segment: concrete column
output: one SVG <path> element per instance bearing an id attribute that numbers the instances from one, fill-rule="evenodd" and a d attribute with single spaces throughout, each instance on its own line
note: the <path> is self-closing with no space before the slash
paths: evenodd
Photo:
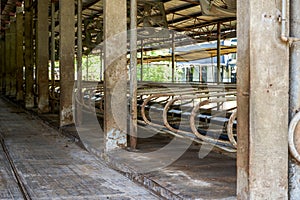
<path id="1" fill-rule="evenodd" d="M 74 123 L 73 119 L 72 106 L 72 97 L 74 82 L 74 62 L 75 56 L 74 58 L 75 50 L 74 52 L 75 44 L 75 2 L 68 0 L 60 0 L 59 3 L 60 13 L 59 17 L 60 33 L 60 47 L 59 51 L 60 69 L 60 127 Z"/>
<path id="2" fill-rule="evenodd" d="M 288 142 L 287 138 L 288 124 L 288 90 L 289 74 L 288 65 L 288 45 L 280 40 L 280 24 L 278 20 L 279 14 L 278 12 L 281 8 L 281 1 L 261 1 L 257 0 L 249 1 L 243 0 L 238 2 L 238 96 L 238 142 L 237 165 L 237 191 L 238 199 L 288 199 Z"/>
<path id="3" fill-rule="evenodd" d="M 51 47 L 50 53 L 51 51 L 51 92 L 54 89 L 55 85 L 55 51 L 55 21 L 56 23 L 55 14 L 55 3 L 53 0 L 51 3 L 51 42 L 50 49 Z M 55 103 L 53 99 L 50 101 L 51 107 L 51 111 L 54 112 L 55 108 Z"/>
<path id="4" fill-rule="evenodd" d="M 126 57 L 126 43 L 127 17 L 126 0 L 104 0 L 104 36 L 105 44 L 104 48 L 105 56 L 104 88 L 105 92 L 105 108 L 104 123 L 105 145 L 105 151 L 109 151 L 127 146 L 127 137 L 126 133 L 127 125 L 127 117 L 128 107 L 126 93 L 127 95 L 127 80 Z"/>
<path id="5" fill-rule="evenodd" d="M 300 110 L 300 81 L 299 83 L 300 75 L 300 42 L 296 42 L 291 45 L 290 52 L 290 102 L 289 113 L 290 121 Z M 290 189 L 289 194 L 291 200 L 296 200 L 300 199 L 300 163 L 295 160 L 291 156 L 289 164 Z M 293 37 L 300 38 L 300 27 L 299 23 L 300 17 L 299 12 L 300 6 L 300 2 L 295 0 L 291 0 L 290 3 L 291 4 L 290 11 L 291 12 L 290 19 L 290 36 Z M 300 127 L 298 121 L 298 125 L 294 134 L 295 147 L 299 153 L 300 147 Z"/>
<path id="6" fill-rule="evenodd" d="M 82 0 L 77 0 L 77 43 L 77 95 L 79 100 L 81 101 L 82 99 L 82 57 L 83 53 L 82 36 Z M 82 110 L 82 106 L 78 103 L 76 103 L 76 124 L 82 125 L 82 119 L 83 115 Z"/>
<path id="7" fill-rule="evenodd" d="M 33 22 L 33 15 L 32 0 L 25 0 L 25 6 L 24 4 L 25 12 L 24 30 L 25 34 L 25 54 L 24 52 L 25 59 L 24 57 L 25 65 L 25 107 L 30 109 L 34 107 L 34 98 L 33 87 L 34 83 L 33 70 Z"/>
<path id="8" fill-rule="evenodd" d="M 49 33 L 48 26 L 49 28 L 48 17 L 48 0 L 39 0 L 37 4 L 37 51 L 36 49 L 37 54 L 36 56 L 37 62 L 37 74 L 38 96 L 38 112 L 41 113 L 45 113 L 49 112 L 49 72 L 48 68 L 49 58 Z"/>
<path id="9" fill-rule="evenodd" d="M 5 66 L 5 95 L 10 95 L 10 90 L 11 84 L 10 86 L 11 70 L 11 61 L 10 57 L 11 53 L 10 49 L 11 47 L 11 29 L 9 28 L 7 28 L 5 32 L 5 49 L 6 53 Z"/>
<path id="10" fill-rule="evenodd" d="M 23 92 L 24 94 L 23 87 L 23 68 L 24 64 L 23 45 L 24 39 L 23 35 L 24 31 L 24 18 L 22 10 L 21 9 L 19 13 L 17 10 L 16 19 L 16 30 L 17 34 L 16 37 L 16 55 L 17 53 L 16 62 L 16 81 L 17 79 L 16 92 L 17 93 L 16 100 L 19 101 L 23 101 L 24 99 L 24 97 Z"/>
<path id="11" fill-rule="evenodd" d="M 10 51 L 10 71 L 10 85 L 11 85 L 9 94 L 10 94 L 11 97 L 16 97 L 16 69 L 17 71 L 16 62 L 16 57 L 17 59 L 16 52 L 16 21 L 12 21 L 10 26 L 11 32 L 11 36 L 10 41 L 11 39 L 10 46 L 11 44 Z"/>

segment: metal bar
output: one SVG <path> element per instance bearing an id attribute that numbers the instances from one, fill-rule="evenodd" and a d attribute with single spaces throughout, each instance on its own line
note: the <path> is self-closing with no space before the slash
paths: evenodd
<path id="1" fill-rule="evenodd" d="M 175 55 L 175 33 L 176 32 L 172 31 L 172 83 L 176 82 L 175 81 L 175 58 L 176 60 Z"/>
<path id="2" fill-rule="evenodd" d="M 144 58 L 144 54 L 143 56 L 144 52 L 144 42 L 142 38 L 141 43 L 141 53 L 140 51 L 141 55 L 140 61 L 141 59 L 140 64 L 141 68 L 140 69 L 140 81 L 143 81 L 143 72 Z"/>
<path id="3" fill-rule="evenodd" d="M 129 131 L 130 137 L 130 146 L 132 149 L 136 149 L 137 143 L 137 0 L 131 0 L 130 13 L 130 29 L 131 27 L 130 36 L 130 127 Z"/>
<path id="4" fill-rule="evenodd" d="M 219 85 L 220 81 L 223 82 L 219 79 L 221 79 L 220 76 L 221 78 L 220 74 L 221 76 L 220 72 L 221 64 L 221 25 L 219 22 L 217 25 L 217 82 Z"/>
<path id="5" fill-rule="evenodd" d="M 299 54 L 300 50 L 300 46 L 299 42 L 296 42 L 291 45 L 290 50 L 290 64 L 289 81 L 290 79 L 289 86 L 290 87 L 289 94 L 289 113 L 290 129 L 293 124 L 292 122 L 294 117 L 295 119 L 298 114 L 299 116 L 300 106 L 300 67 L 299 62 L 300 64 L 300 58 Z M 289 164 L 289 168 L 290 178 L 289 182 L 290 186 L 289 195 L 291 200 L 300 199 L 300 189 L 299 185 L 300 171 L 300 163 L 294 160 L 295 159 L 290 159 Z M 299 23 L 300 17 L 299 12 L 300 6 L 300 2 L 296 0 L 290 0 L 290 4 L 294 6 L 290 6 L 290 38 L 300 38 L 300 27 Z M 300 128 L 298 124 L 295 129 L 294 133 L 289 133 L 294 135 L 294 142 L 289 142 L 290 151 L 292 156 L 294 156 L 292 149 L 299 150 L 299 138 Z M 288 9 L 286 6 L 283 10 Z M 286 23 L 283 20 L 282 23 Z"/>
<path id="6" fill-rule="evenodd" d="M 101 48 L 100 52 L 100 56 L 99 54 L 100 58 L 100 63 L 99 61 L 100 69 L 99 79 L 101 83 L 103 80 L 103 52 Z"/>
<path id="7" fill-rule="evenodd" d="M 86 81 L 90 80 L 89 79 L 89 55 L 86 55 Z"/>

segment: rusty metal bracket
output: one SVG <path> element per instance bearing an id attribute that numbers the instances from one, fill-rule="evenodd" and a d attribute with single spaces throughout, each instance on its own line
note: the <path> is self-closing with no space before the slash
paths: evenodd
<path id="1" fill-rule="evenodd" d="M 294 136 L 297 124 L 299 123 L 300 119 L 300 112 L 298 112 L 293 118 L 290 123 L 289 126 L 288 134 L 288 138 L 289 150 L 292 156 L 300 163 L 300 156 L 299 152 L 296 147 L 295 144 L 294 140 Z"/>

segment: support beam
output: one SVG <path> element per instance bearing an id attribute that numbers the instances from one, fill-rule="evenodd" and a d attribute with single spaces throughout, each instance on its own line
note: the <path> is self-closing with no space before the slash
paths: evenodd
<path id="1" fill-rule="evenodd" d="M 143 73 L 144 59 L 144 42 L 142 38 L 141 41 L 141 50 L 140 65 L 140 81 L 143 81 Z"/>
<path id="2" fill-rule="evenodd" d="M 5 60 L 5 43 L 3 37 L 5 36 L 1 35 L 0 44 L 0 54 L 1 52 L 0 59 L 1 59 L 0 64 L 0 95 L 3 91 L 3 79 L 5 78 L 4 74 Z"/>
<path id="3" fill-rule="evenodd" d="M 83 48 L 82 41 L 82 0 L 77 0 L 77 43 L 77 95 L 79 100 L 81 101 L 82 99 L 82 57 L 83 53 L 82 52 Z M 82 106 L 78 103 L 76 103 L 76 124 L 81 125 L 82 123 Z"/>
<path id="4" fill-rule="evenodd" d="M 9 95 L 14 98 L 16 97 L 16 73 L 15 73 L 17 69 L 16 66 L 16 57 L 17 59 L 16 52 L 16 23 L 15 19 L 12 19 L 10 26 L 11 31 L 10 34 L 11 35 L 10 38 L 11 42 L 10 43 L 10 63 L 10 88 Z"/>
<path id="5" fill-rule="evenodd" d="M 37 74 L 38 96 L 38 112 L 41 113 L 48 113 L 49 111 L 49 74 L 48 66 L 49 56 L 48 51 L 49 53 L 49 47 L 48 14 L 48 0 L 39 0 L 37 3 L 37 53 L 36 57 L 37 61 Z"/>
<path id="6" fill-rule="evenodd" d="M 74 59 L 75 50 L 74 52 L 75 42 L 75 2 L 68 0 L 59 0 L 60 16 L 60 48 L 59 52 L 60 64 L 60 126 L 70 125 L 74 123 L 73 119 L 72 104 L 72 98 L 74 82 Z"/>
<path id="7" fill-rule="evenodd" d="M 249 133 L 249 110 L 250 80 L 250 35 L 249 29 L 250 21 L 250 17 L 243 17 L 250 15 L 250 10 L 248 9 L 250 5 L 249 1 L 244 0 L 242 1 L 237 1 L 238 11 L 237 20 L 238 24 L 237 28 L 238 38 L 239 42 L 238 43 L 237 66 L 240 66 L 237 75 L 237 120 L 238 118 L 237 135 L 238 144 L 237 151 L 237 199 L 242 200 L 249 199 Z"/>
<path id="8" fill-rule="evenodd" d="M 172 83 L 176 82 L 175 81 L 175 33 L 176 32 L 172 31 Z"/>
<path id="9" fill-rule="evenodd" d="M 10 90 L 11 84 L 10 86 L 11 69 L 11 58 L 10 60 L 11 52 L 11 33 L 11 29 L 9 28 L 7 28 L 5 32 L 5 50 L 6 54 L 5 65 L 5 95 L 9 96 L 10 94 Z"/>
<path id="10" fill-rule="evenodd" d="M 131 28 L 130 35 L 130 96 L 129 94 L 130 102 L 130 128 L 129 132 L 130 136 L 130 146 L 132 149 L 136 149 L 137 145 L 137 0 L 131 0 L 130 9 L 130 30 Z"/>
<path id="11" fill-rule="evenodd" d="M 217 25 L 217 83 L 219 84 L 221 81 L 222 83 L 221 78 L 220 70 L 221 68 L 221 25 L 219 22 Z"/>
<path id="12" fill-rule="evenodd" d="M 288 59 L 288 44 L 280 41 L 280 23 L 273 19 L 278 19 L 278 12 L 281 8 L 281 1 L 258 1 L 260 0 L 246 1 L 238 1 L 238 65 L 238 131 L 238 139 L 237 172 L 238 188 L 237 186 L 238 199 L 288 199 L 288 141 L 287 137 L 288 127 L 288 84 L 289 80 Z"/>
<path id="13" fill-rule="evenodd" d="M 127 96 L 127 78 L 126 55 L 127 49 L 126 44 L 127 16 L 126 1 L 122 0 L 104 0 L 104 39 L 105 43 L 104 47 L 105 57 L 104 89 L 105 93 L 105 109 L 104 118 L 105 150 L 106 152 L 112 150 L 125 147 L 127 146 L 127 115 L 128 111 Z"/>
<path id="14" fill-rule="evenodd" d="M 16 44 L 17 42 L 16 51 L 17 56 L 16 61 L 16 74 L 17 86 L 16 84 L 17 93 L 16 100 L 18 101 L 22 101 L 24 100 L 23 79 L 23 72 L 24 60 L 23 49 L 24 35 L 23 37 L 24 29 L 24 20 L 23 11 L 22 7 L 17 7 L 16 22 L 16 31 L 17 33 Z"/>
<path id="15" fill-rule="evenodd" d="M 51 93 L 54 90 L 55 86 L 55 19 L 55 3 L 53 0 L 51 3 L 51 43 L 50 48 L 51 48 L 50 52 L 51 56 Z M 55 103 L 53 98 L 51 101 L 51 112 L 54 112 L 55 108 Z"/>
<path id="16" fill-rule="evenodd" d="M 290 88 L 289 95 L 290 93 L 289 110 L 289 115 L 290 121 L 300 110 L 300 64 L 299 66 L 300 60 L 300 46 L 299 42 L 296 42 L 291 45 L 290 52 Z M 290 157 L 289 166 L 289 175 L 290 179 L 289 181 L 290 185 L 289 196 L 291 200 L 296 200 L 300 199 L 300 182 L 299 184 L 300 176 L 300 163 Z M 300 2 L 296 0 L 291 0 L 290 3 L 292 5 L 290 8 L 290 36 L 293 37 L 300 38 L 300 27 L 299 23 L 300 17 L 299 12 L 300 6 Z M 295 146 L 297 150 L 300 150 L 300 129 L 299 122 L 294 135 Z"/>
<path id="17" fill-rule="evenodd" d="M 29 109 L 34 107 L 34 97 L 33 88 L 34 82 L 33 57 L 34 56 L 33 51 L 33 15 L 32 0 L 25 0 L 25 20 L 24 24 L 25 28 L 24 27 L 25 37 L 25 88 L 25 107 Z"/>

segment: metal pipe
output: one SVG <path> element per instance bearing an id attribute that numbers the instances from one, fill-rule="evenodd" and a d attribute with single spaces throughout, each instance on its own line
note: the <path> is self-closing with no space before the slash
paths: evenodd
<path id="1" fill-rule="evenodd" d="M 194 107 L 191 113 L 190 120 L 190 125 L 193 133 L 200 139 L 206 142 L 212 143 L 214 144 L 219 143 L 223 143 L 221 144 L 232 146 L 231 142 L 212 138 L 207 136 L 205 136 L 199 133 L 196 127 L 195 120 L 196 114 L 201 107 L 210 103 L 216 103 L 228 101 L 236 101 L 236 97 L 226 97 L 224 98 L 210 99 L 202 101 Z"/>
<path id="2" fill-rule="evenodd" d="M 289 42 L 290 44 L 294 42 L 300 41 L 300 38 L 292 37 L 290 37 L 286 35 L 287 19 L 287 14 L 286 9 L 287 11 L 287 5 L 289 2 L 289 0 L 282 0 L 282 9 L 281 18 L 280 16 L 279 20 L 281 23 L 281 40 L 285 42 Z"/>
<path id="3" fill-rule="evenodd" d="M 144 54 L 143 56 L 144 50 L 144 46 L 143 48 L 144 42 L 142 38 L 141 43 L 141 61 L 140 76 L 140 81 L 143 81 L 143 66 L 144 62 L 143 64 L 144 60 L 143 61 L 144 58 Z"/>
<path id="4" fill-rule="evenodd" d="M 129 131 L 130 137 L 130 146 L 132 149 L 136 149 L 137 143 L 137 0 L 131 0 L 130 9 L 130 29 L 131 27 L 130 36 L 130 98 L 130 121 L 129 125 L 130 127 Z"/>
<path id="5" fill-rule="evenodd" d="M 220 81 L 220 76 L 221 78 L 220 74 L 221 60 L 220 55 L 221 57 L 221 43 L 220 45 L 221 39 L 221 25 L 219 22 L 217 25 L 217 82 L 219 85 Z"/>
<path id="6" fill-rule="evenodd" d="M 86 81 L 90 80 L 89 79 L 89 55 L 87 55 L 86 58 Z"/>
<path id="7" fill-rule="evenodd" d="M 176 82 L 175 81 L 175 34 L 173 30 L 172 32 L 172 83 Z"/>
<path id="8" fill-rule="evenodd" d="M 102 48 L 100 51 L 100 64 L 99 62 L 100 66 L 100 70 L 99 79 L 101 82 L 103 79 L 103 74 L 102 76 L 103 72 L 103 57 Z"/>
<path id="9" fill-rule="evenodd" d="M 237 112 L 235 110 L 231 115 L 228 121 L 227 126 L 227 134 L 230 141 L 235 148 L 237 148 L 237 142 L 234 137 L 233 132 L 233 126 L 234 120 L 235 120 L 237 116 Z"/>
<path id="10" fill-rule="evenodd" d="M 295 133 L 298 122 L 299 124 L 300 118 L 300 112 L 296 114 L 291 121 L 289 125 L 288 137 L 289 145 L 289 149 L 291 154 L 297 161 L 298 162 L 300 163 L 300 155 L 295 145 L 294 138 Z"/>

